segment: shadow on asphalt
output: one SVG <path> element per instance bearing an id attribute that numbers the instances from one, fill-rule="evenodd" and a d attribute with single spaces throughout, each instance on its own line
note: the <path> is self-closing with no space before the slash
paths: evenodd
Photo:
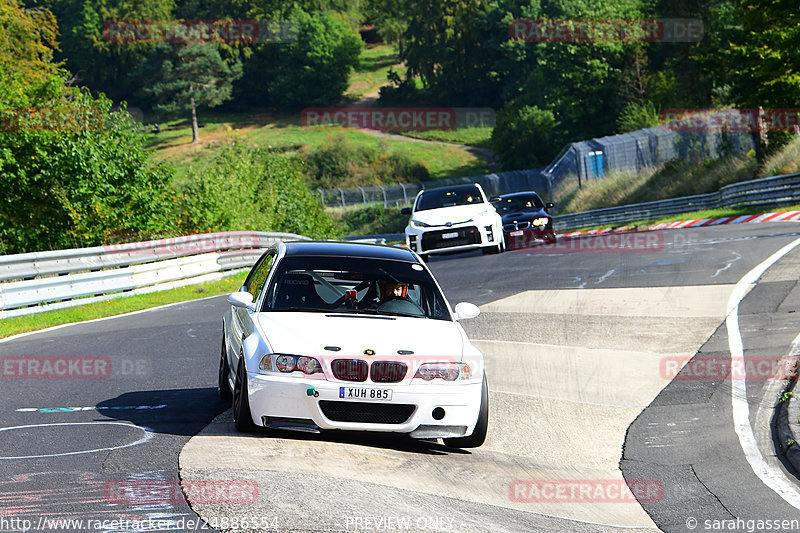
<path id="1" fill-rule="evenodd" d="M 145 427 L 156 433 L 187 436 L 196 435 L 218 415 L 230 407 L 218 397 L 216 388 L 157 390 L 129 392 L 96 404 L 100 414 L 112 419 L 126 421 Z"/>

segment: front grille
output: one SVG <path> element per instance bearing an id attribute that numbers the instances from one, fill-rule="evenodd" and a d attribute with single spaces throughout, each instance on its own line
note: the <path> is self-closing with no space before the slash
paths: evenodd
<path id="1" fill-rule="evenodd" d="M 363 360 L 343 359 L 337 359 L 332 362 L 332 371 L 337 380 L 361 382 L 366 381 L 368 374 L 368 367 L 367 362 Z"/>
<path id="2" fill-rule="evenodd" d="M 363 402 L 351 402 L 320 400 L 319 405 L 325 417 L 332 421 L 383 424 L 401 424 L 408 420 L 415 410 L 415 406 L 410 404 L 371 403 Z"/>
<path id="3" fill-rule="evenodd" d="M 530 221 L 524 221 L 522 222 L 517 222 L 516 224 L 512 223 L 504 225 L 504 231 L 511 231 L 528 229 L 530 226 Z"/>
<path id="4" fill-rule="evenodd" d="M 373 382 L 382 383 L 392 383 L 402 381 L 406 374 L 409 367 L 405 363 L 399 362 L 388 362 L 376 361 L 378 362 L 373 362 L 370 368 L 370 377 Z"/>
<path id="5" fill-rule="evenodd" d="M 481 243 L 481 237 L 478 229 L 473 226 L 454 229 L 449 229 L 425 232 L 422 237 L 422 249 L 426 251 L 434 249 L 454 247 Z M 442 236 L 454 233 L 458 234 L 454 237 L 446 239 Z"/>

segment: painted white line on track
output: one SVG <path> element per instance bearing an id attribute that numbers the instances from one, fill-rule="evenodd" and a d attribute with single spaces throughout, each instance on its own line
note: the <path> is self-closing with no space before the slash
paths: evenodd
<path id="1" fill-rule="evenodd" d="M 75 455 L 107 451 L 112 451 L 142 444 L 152 439 L 154 434 L 150 428 L 128 423 L 120 422 L 101 421 L 99 422 L 83 422 L 63 423 L 41 424 L 26 425 L 0 428 L 0 432 L 15 430 L 20 430 L 43 427 L 68 426 L 85 426 L 108 425 L 115 425 L 138 429 L 143 432 L 143 436 L 137 441 L 127 444 L 116 446 L 70 452 L 24 456 L 0 456 L 0 460 L 27 459 L 31 459 Z"/>
<path id="2" fill-rule="evenodd" d="M 470 339 L 470 342 L 497 343 L 502 344 L 524 345 L 541 347 L 564 348 L 569 348 L 570 346 L 566 345 L 528 342 L 520 341 L 494 340 L 488 339 Z M 640 356 L 644 353 L 641 351 L 633 350 L 613 349 L 614 352 L 619 353 L 625 353 L 634 354 Z M 594 348 L 580 347 L 586 350 L 609 351 L 612 349 L 604 348 Z M 663 354 L 653 354 L 663 358 Z"/>
<path id="3" fill-rule="evenodd" d="M 753 430 L 749 420 L 749 405 L 747 399 L 746 377 L 736 377 L 731 375 L 731 398 L 734 427 L 744 454 L 754 473 L 772 490 L 793 507 L 800 510 L 800 492 L 782 473 L 770 467 L 759 450 Z M 739 304 L 767 269 L 800 244 L 800 238 L 779 250 L 747 273 L 736 285 L 728 301 L 728 312 L 726 320 L 729 348 L 731 356 L 731 364 L 744 368 L 743 342 L 739 328 L 738 312 Z"/>

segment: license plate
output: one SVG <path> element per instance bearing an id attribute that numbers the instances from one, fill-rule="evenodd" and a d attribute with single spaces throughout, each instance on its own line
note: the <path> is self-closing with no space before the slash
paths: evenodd
<path id="1" fill-rule="evenodd" d="M 357 400 L 368 400 L 383 401 L 392 399 L 392 390 L 390 389 L 354 387 L 340 387 L 339 398 Z"/>
<path id="2" fill-rule="evenodd" d="M 459 234 L 457 233 L 459 232 L 453 232 L 451 233 L 446 233 L 441 235 L 442 239 L 448 239 L 457 238 Z"/>
<path id="3" fill-rule="evenodd" d="M 512 231 L 510 234 L 510 236 L 514 237 L 519 236 L 521 236 L 525 233 L 521 230 L 516 230 L 518 231 Z"/>

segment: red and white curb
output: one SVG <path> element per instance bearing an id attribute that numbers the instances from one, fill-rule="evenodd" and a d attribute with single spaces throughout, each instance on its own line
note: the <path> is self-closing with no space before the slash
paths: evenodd
<path id="1" fill-rule="evenodd" d="M 568 237 L 586 235 L 599 235 L 608 233 L 612 233 L 631 231 L 645 231 L 671 229 L 677 229 L 727 224 L 750 223 L 785 221 L 800 221 L 800 211 L 789 211 L 787 212 L 778 212 L 730 217 L 726 217 L 703 219 L 696 219 L 676 221 L 668 223 L 663 223 L 642 228 L 638 228 L 633 226 L 627 226 L 612 228 L 597 229 L 585 231 L 578 231 L 560 234 L 561 237 Z"/>

